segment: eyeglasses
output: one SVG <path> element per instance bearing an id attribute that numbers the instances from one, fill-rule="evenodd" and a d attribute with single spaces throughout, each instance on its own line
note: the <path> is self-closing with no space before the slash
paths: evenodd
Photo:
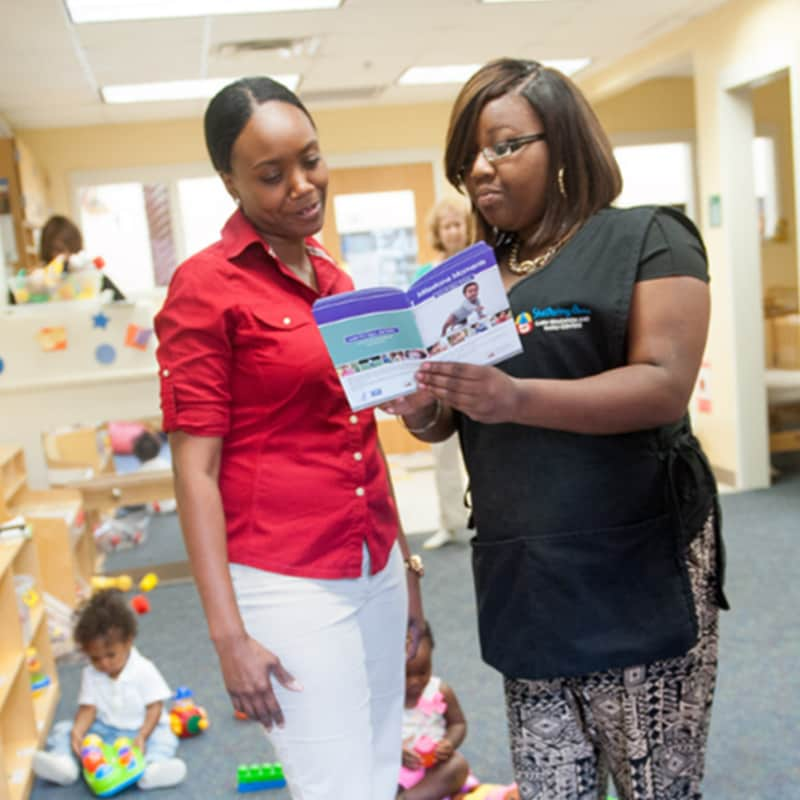
<path id="1" fill-rule="evenodd" d="M 479 151 L 489 163 L 493 164 L 512 155 L 527 144 L 546 139 L 546 135 L 543 131 L 538 133 L 521 136 L 498 142 L 483 148 Z M 472 168 L 477 157 L 477 153 L 463 164 L 458 174 L 459 179 L 463 182 L 467 174 Z"/>

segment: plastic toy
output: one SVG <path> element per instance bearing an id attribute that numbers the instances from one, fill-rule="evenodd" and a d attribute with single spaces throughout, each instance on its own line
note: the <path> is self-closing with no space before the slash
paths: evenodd
<path id="1" fill-rule="evenodd" d="M 197 706 L 194 700 L 193 693 L 188 687 L 179 687 L 176 692 L 173 704 L 169 714 L 171 730 L 180 738 L 187 738 L 198 735 L 209 727 L 208 715 L 204 708 Z"/>
<path id="2" fill-rule="evenodd" d="M 233 715 L 236 720 L 245 721 L 249 719 L 248 715 L 244 712 L 240 711 L 234 709 Z"/>
<path id="3" fill-rule="evenodd" d="M 150 572 L 143 576 L 139 584 L 140 591 L 149 592 L 157 586 L 159 581 L 158 576 L 154 573 Z"/>
<path id="4" fill-rule="evenodd" d="M 151 609 L 150 603 L 144 595 L 140 594 L 133 597 L 130 602 L 131 607 L 136 613 L 141 615 L 149 613 Z"/>
<path id="5" fill-rule="evenodd" d="M 98 296 L 102 282 L 102 276 L 99 271 L 106 265 L 101 257 L 93 258 L 84 252 L 71 255 L 67 260 L 62 254 L 57 256 L 45 266 L 37 267 L 31 270 L 21 270 L 11 279 L 10 288 L 17 303 L 39 303 L 54 300 L 86 299 Z"/>
<path id="6" fill-rule="evenodd" d="M 37 650 L 33 647 L 26 648 L 26 663 L 29 674 L 31 689 L 34 696 L 40 696 L 51 683 L 51 679 L 42 669 Z"/>
<path id="7" fill-rule="evenodd" d="M 117 589 L 123 592 L 127 592 L 132 588 L 133 582 L 129 575 L 124 574 L 117 576 L 93 576 L 91 579 L 91 586 L 94 591 L 113 588 Z"/>
<path id="8" fill-rule="evenodd" d="M 130 739 L 123 737 L 117 739 L 111 747 L 95 734 L 90 734 L 83 739 L 81 750 L 81 757 L 83 777 L 92 792 L 99 797 L 112 797 L 140 779 L 144 772 L 145 762 L 141 751 L 133 745 Z"/>
<path id="9" fill-rule="evenodd" d="M 263 763 L 265 764 L 241 765 L 237 768 L 237 791 L 241 793 L 252 792 L 269 789 L 281 788 L 287 786 L 281 763 Z"/>
<path id="10" fill-rule="evenodd" d="M 433 766 L 436 762 L 436 757 L 435 753 L 437 742 L 424 734 L 418 738 L 414 744 L 413 749 L 419 756 L 423 766 L 427 769 Z"/>

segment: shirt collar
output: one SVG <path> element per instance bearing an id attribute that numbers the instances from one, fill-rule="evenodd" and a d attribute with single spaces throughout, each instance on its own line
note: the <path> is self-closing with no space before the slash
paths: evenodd
<path id="1" fill-rule="evenodd" d="M 124 682 L 130 679 L 132 674 L 134 674 L 137 664 L 141 659 L 142 657 L 134 645 L 130 651 L 129 656 L 125 665 L 116 679 L 111 679 L 118 683 Z"/>
<path id="2" fill-rule="evenodd" d="M 263 248 L 277 266 L 282 263 L 269 243 L 265 241 L 244 214 L 241 209 L 237 209 L 223 227 L 221 237 L 223 250 L 227 259 L 231 260 L 239 256 L 251 245 L 256 244 Z M 319 286 L 319 294 L 324 297 L 331 289 L 340 270 L 335 261 L 313 237 L 307 237 L 305 241 L 306 247 L 315 269 Z"/>

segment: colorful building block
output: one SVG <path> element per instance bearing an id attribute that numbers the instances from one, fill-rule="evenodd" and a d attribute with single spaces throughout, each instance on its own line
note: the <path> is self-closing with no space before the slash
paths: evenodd
<path id="1" fill-rule="evenodd" d="M 240 765 L 237 769 L 237 792 L 244 793 L 286 787 L 286 782 L 281 763 L 262 763 L 264 764 Z"/>

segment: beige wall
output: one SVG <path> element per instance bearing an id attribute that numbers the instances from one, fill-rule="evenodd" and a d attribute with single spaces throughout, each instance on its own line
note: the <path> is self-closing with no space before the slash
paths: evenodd
<path id="1" fill-rule="evenodd" d="M 794 0 L 733 0 L 716 11 L 652 42 L 648 46 L 619 60 L 614 66 L 586 77 L 581 86 L 595 104 L 619 93 L 677 61 L 693 63 L 701 225 L 711 261 L 712 320 L 706 357 L 712 369 L 713 412 L 695 416 L 695 425 L 714 464 L 736 475 L 740 485 L 764 485 L 769 480 L 766 453 L 755 442 L 765 438 L 766 418 L 761 340 L 761 292 L 758 258 L 746 264 L 736 245 L 740 233 L 730 225 L 731 212 L 744 202 L 730 182 L 731 144 L 736 134 L 727 128 L 732 112 L 723 88 L 755 81 L 791 69 L 795 80 L 792 99 L 800 115 L 800 90 L 797 86 L 800 57 L 800 5 Z M 710 227 L 707 212 L 710 196 L 721 195 L 723 211 L 721 227 Z M 792 134 L 795 151 L 799 137 L 796 123 Z M 798 191 L 797 173 L 787 175 Z M 789 228 L 797 230 L 796 215 Z M 793 269 L 798 272 L 797 254 Z"/>
<path id="2" fill-rule="evenodd" d="M 15 134 L 33 154 L 48 183 L 52 209 L 57 212 L 70 213 L 70 174 L 74 172 L 163 165 L 207 163 L 208 159 L 203 138 L 202 119 L 196 118 L 122 125 L 105 125 L 71 128 L 19 130 Z M 410 107 L 387 107 L 313 111 L 320 133 L 320 138 L 328 157 L 387 151 L 442 150 L 449 112 L 449 105 L 427 104 Z"/>
<path id="3" fill-rule="evenodd" d="M 695 127 L 694 86 L 692 78 L 662 78 L 645 81 L 617 94 L 597 100 L 593 105 L 599 119 L 609 135 L 674 131 L 693 131 Z"/>

